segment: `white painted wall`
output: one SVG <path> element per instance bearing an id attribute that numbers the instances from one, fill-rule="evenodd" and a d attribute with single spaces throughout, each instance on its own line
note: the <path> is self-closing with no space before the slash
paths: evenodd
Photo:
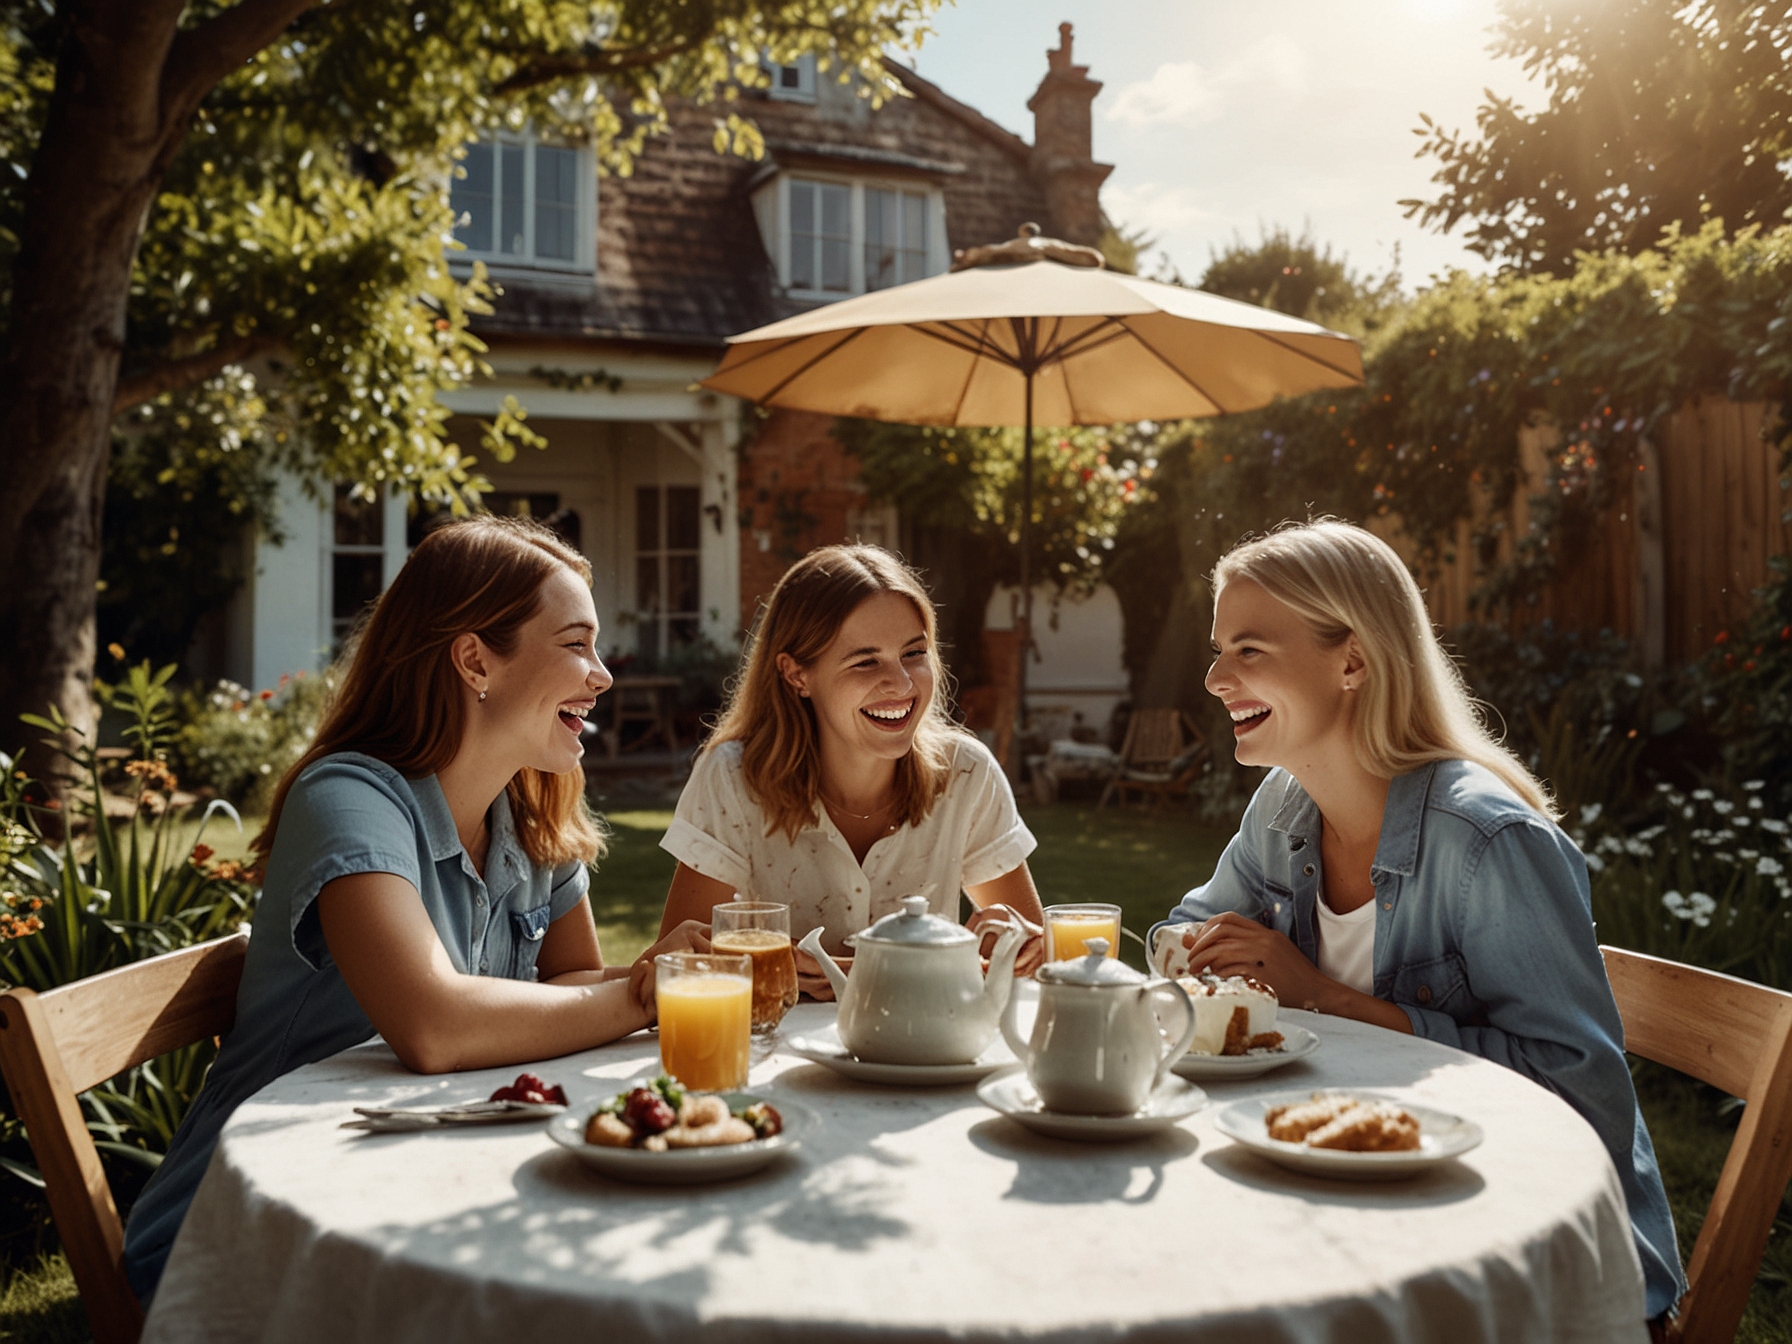
<path id="1" fill-rule="evenodd" d="M 283 472 L 278 483 L 279 521 L 286 540 L 276 547 L 265 536 L 256 538 L 254 577 L 238 600 L 249 602 L 251 642 L 247 660 L 251 690 L 274 688 L 283 674 L 316 670 L 325 665 L 329 654 L 329 624 L 327 607 L 329 516 L 320 500 L 306 494 L 299 478 Z"/>
<path id="2" fill-rule="evenodd" d="M 1059 708 L 1080 713 L 1083 724 L 1104 731 L 1115 706 L 1130 692 L 1123 661 L 1124 621 L 1120 602 L 1113 590 L 1103 584 L 1086 596 L 1060 594 L 1052 584 L 1036 585 L 1033 596 L 1034 641 L 1040 657 L 1027 665 L 1028 707 L 1032 715 Z M 986 629 L 1012 630 L 1018 615 L 1020 591 L 1014 586 L 996 588 L 986 610 Z"/>

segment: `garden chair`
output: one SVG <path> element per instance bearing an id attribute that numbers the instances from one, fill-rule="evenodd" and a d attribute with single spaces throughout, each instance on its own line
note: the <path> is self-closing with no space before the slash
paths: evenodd
<path id="1" fill-rule="evenodd" d="M 1736 978 L 1616 948 L 1600 948 L 1625 1028 L 1626 1050 L 1699 1079 L 1745 1101 L 1742 1116 L 1687 1269 L 1690 1287 L 1666 1333 L 1668 1340 L 1707 1344 L 1734 1338 L 1792 1170 L 1792 995 Z"/>
<path id="2" fill-rule="evenodd" d="M 1132 715 L 1121 747 L 1119 765 L 1109 779 L 1098 802 L 1098 811 L 1117 793 L 1124 804 L 1128 791 L 1154 797 L 1159 803 L 1170 797 L 1187 795 L 1211 750 L 1204 735 L 1180 710 L 1172 709 L 1137 709 Z"/>
<path id="3" fill-rule="evenodd" d="M 222 1035 L 232 1025 L 249 935 L 243 932 L 86 978 L 41 994 L 19 987 L 0 995 L 0 1067 L 40 1168 L 53 1215 L 97 1344 L 135 1344 L 143 1325 L 143 1311 L 121 1268 L 123 1227 L 77 1096 L 134 1066 L 203 1039 Z"/>

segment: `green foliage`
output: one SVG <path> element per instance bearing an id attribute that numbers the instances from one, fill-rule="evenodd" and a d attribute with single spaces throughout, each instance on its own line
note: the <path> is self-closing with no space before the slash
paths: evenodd
<path id="1" fill-rule="evenodd" d="M 1732 228 L 1782 223 L 1792 199 L 1792 13 L 1784 4 L 1729 0 L 1614 0 L 1570 6 L 1549 0 L 1502 0 L 1495 52 L 1517 60 L 1548 89 L 1547 107 L 1527 113 L 1514 100 L 1490 96 L 1478 111 L 1476 139 L 1423 118 L 1421 153 L 1439 161 L 1434 199 L 1402 202 L 1410 216 L 1446 231 L 1467 219 L 1470 250 L 1521 269 L 1568 271 L 1582 250 L 1634 252 L 1653 247 L 1671 225 L 1691 232 L 1710 218 L 1726 219 Z"/>
<path id="2" fill-rule="evenodd" d="M 1397 310 L 1401 301 L 1399 276 L 1394 269 L 1379 277 L 1360 276 L 1343 257 L 1318 244 L 1309 229 L 1294 237 L 1284 226 L 1265 227 L 1258 243 L 1249 245 L 1239 236 L 1223 251 L 1213 254 L 1198 284 L 1199 289 L 1281 312 L 1359 336 L 1382 328 Z"/>
<path id="3" fill-rule="evenodd" d="M 981 429 L 899 425 L 872 421 L 839 420 L 833 432 L 860 462 L 863 486 L 873 498 L 895 504 L 914 522 L 957 530 L 994 543 L 989 552 L 1000 582 L 1018 581 L 1023 431 L 1016 428 Z M 1042 429 L 1035 431 L 1031 571 L 1035 581 L 1089 587 L 1098 582 L 1123 518 L 1147 492 L 1156 467 L 1151 426 L 1102 428 Z"/>
<path id="4" fill-rule="evenodd" d="M 310 746 L 333 684 L 330 675 L 310 676 L 302 673 L 281 679 L 279 686 L 257 692 L 223 679 L 209 690 L 192 689 L 182 693 L 178 701 L 179 725 L 169 741 L 170 761 L 189 786 L 209 789 L 251 813 L 265 812 L 279 780 Z"/>
<path id="5" fill-rule="evenodd" d="M 1699 668 L 1703 705 L 1714 714 L 1724 741 L 1725 766 L 1731 779 L 1763 779 L 1770 802 L 1784 812 L 1792 812 L 1792 556 L 1771 557 L 1773 580 L 1757 593 L 1758 601 L 1748 620 L 1737 629 L 1721 631 Z"/>
<path id="6" fill-rule="evenodd" d="M 46 746 L 75 770 L 83 786 L 70 790 L 66 838 L 58 844 L 46 839 L 39 824 L 41 791 L 13 761 L 0 757 L 5 782 L 0 783 L 0 896 L 12 917 L 0 929 L 0 979 L 40 991 L 229 933 L 247 917 L 252 893 L 248 875 L 235 863 L 206 864 L 212 852 L 200 843 L 208 823 L 220 811 L 241 827 L 236 811 L 220 799 L 205 805 L 193 843 L 182 850 L 172 840 L 177 780 L 164 762 L 175 719 L 169 665 L 153 673 L 146 662 L 129 668 L 122 683 L 102 688 L 103 701 L 126 718 L 125 736 L 138 752 L 123 768 L 133 787 L 130 818 L 120 837 L 106 817 L 103 766 L 98 754 L 53 707 L 48 717 L 28 716 L 26 721 L 46 732 Z M 127 1072 L 81 1097 L 90 1129 L 101 1152 L 141 1169 L 155 1166 L 200 1084 L 213 1052 L 206 1043 L 181 1050 Z M 37 1179 L 16 1118 L 0 1115 L 0 1166 L 29 1182 Z M 90 850 L 76 838 L 83 828 L 90 833 Z"/>
<path id="7" fill-rule="evenodd" d="M 717 151 L 759 156 L 764 146 L 738 100 L 741 90 L 767 83 L 760 56 L 787 62 L 806 52 L 874 104 L 898 92 L 882 51 L 917 43 L 937 0 L 714 0 L 670 6 L 654 0 L 456 0 L 423 6 L 404 0 L 319 4 L 209 92 L 169 166 L 146 222 L 131 286 L 117 428 L 120 506 L 107 523 L 120 528 L 104 574 L 114 593 L 109 634 L 145 648 L 151 592 L 170 639 L 238 576 L 229 564 L 193 570 L 167 544 L 223 549 L 241 521 L 268 525 L 271 471 L 288 466 L 305 478 L 391 486 L 461 511 L 486 484 L 449 440 L 440 396 L 489 371 L 468 319 L 490 308 L 483 268 L 458 261 L 448 192 L 466 144 L 487 132 L 533 124 L 545 134 L 594 145 L 603 170 L 624 175 L 679 98 L 711 109 Z M 28 0 L 0 2 L 0 328 L 7 322 L 11 270 L 68 21 L 62 9 Z M 487 425 L 483 447 L 500 461 L 542 442 L 513 405 Z M 191 29 L 230 7 L 208 0 L 182 16 Z"/>

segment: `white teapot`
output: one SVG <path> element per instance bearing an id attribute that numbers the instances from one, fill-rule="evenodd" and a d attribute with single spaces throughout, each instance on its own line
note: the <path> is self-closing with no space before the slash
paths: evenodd
<path id="1" fill-rule="evenodd" d="M 1152 979 L 1106 956 L 1107 939 L 1089 939 L 1083 957 L 1047 964 L 1038 971 L 1039 1003 L 1030 1041 L 1020 1037 L 1012 998 L 1001 1021 L 1002 1031 L 1047 1109 L 1071 1114 L 1128 1115 L 1139 1110 L 1163 1079 L 1171 1064 L 1186 1052 L 1196 1032 L 1195 1009 L 1182 987 L 1172 980 Z M 1160 1030 L 1152 999 L 1169 996 L 1186 1014 L 1182 1035 L 1172 1045 Z"/>
<path id="2" fill-rule="evenodd" d="M 843 1046 L 861 1061 L 903 1065 L 942 1065 L 974 1062 L 990 1045 L 1011 992 L 1014 961 L 1025 933 L 1012 922 L 993 922 L 982 927 L 1001 930 L 985 977 L 978 952 L 980 934 L 929 912 L 926 896 L 903 897 L 901 908 L 850 939 L 856 953 L 850 973 L 842 971 L 820 944 L 822 928 L 812 929 L 798 945 L 821 965 L 839 1003 L 837 1028 Z"/>

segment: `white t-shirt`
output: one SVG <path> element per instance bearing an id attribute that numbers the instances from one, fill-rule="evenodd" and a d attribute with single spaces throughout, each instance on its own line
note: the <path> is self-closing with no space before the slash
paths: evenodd
<path id="1" fill-rule="evenodd" d="M 875 842 L 861 865 L 825 808 L 818 808 L 819 819 L 790 840 L 781 829 L 767 836 L 767 817 L 745 783 L 738 740 L 699 753 L 661 847 L 694 871 L 732 886 L 744 898 L 790 904 L 793 941 L 819 925 L 825 929 L 822 942 L 831 952 L 846 953 L 845 938 L 898 908 L 899 900 L 931 883 L 930 909 L 947 918 L 958 919 L 961 888 L 989 882 L 1019 867 L 1038 843 L 1018 814 L 1009 783 L 991 753 L 976 738 L 958 737 L 951 778 L 929 814 L 919 825 L 904 825 Z"/>
<path id="2" fill-rule="evenodd" d="M 1374 945 L 1376 901 L 1372 899 L 1345 915 L 1332 912 L 1321 893 L 1315 903 L 1318 916 L 1318 969 L 1326 976 L 1364 994 L 1373 994 Z"/>

